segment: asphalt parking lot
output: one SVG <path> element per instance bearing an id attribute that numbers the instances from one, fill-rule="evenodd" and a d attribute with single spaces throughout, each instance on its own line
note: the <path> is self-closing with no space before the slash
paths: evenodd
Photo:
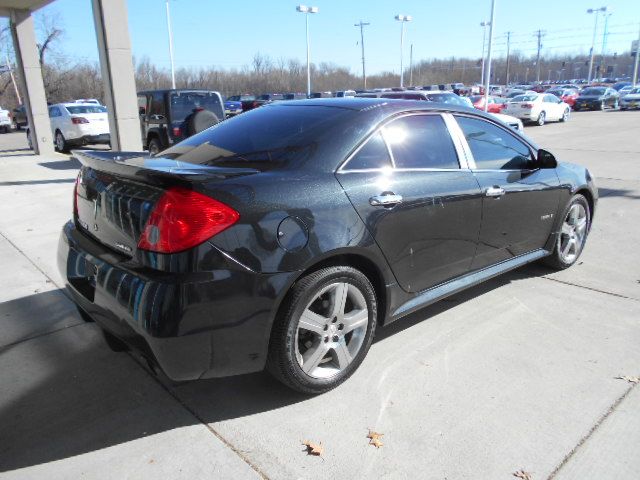
<path id="1" fill-rule="evenodd" d="M 556 274 L 536 265 L 528 266 L 451 297 L 381 331 L 359 371 L 340 388 L 315 398 L 291 392 L 264 373 L 174 385 L 153 375 L 137 355 L 108 351 L 95 324 L 83 322 L 63 291 L 55 255 L 60 228 L 70 215 L 77 163 L 62 154 L 47 159 L 31 156 L 20 132 L 0 136 L 0 423 L 0 478 L 222 478 L 315 479 L 319 478 L 458 479 L 512 479 L 517 470 L 529 473 L 531 479 L 637 479 L 640 462 L 640 385 L 615 377 L 640 375 L 640 207 L 640 112 L 576 112 L 568 123 L 526 128 L 526 134 L 563 160 L 585 164 L 595 177 L 601 195 L 588 243 L 578 265 Z M 308 440 L 324 444 L 323 458 L 307 456 L 301 442 Z M 368 428 L 384 434 L 382 448 L 368 446 Z"/>

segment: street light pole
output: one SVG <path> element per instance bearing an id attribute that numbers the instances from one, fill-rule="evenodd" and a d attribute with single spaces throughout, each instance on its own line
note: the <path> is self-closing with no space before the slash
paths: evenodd
<path id="1" fill-rule="evenodd" d="M 404 24 L 411 21 L 412 17 L 408 15 L 395 15 L 395 19 L 401 22 L 401 31 L 400 54 L 400 87 L 403 87 L 403 75 L 404 71 L 403 70 L 403 53 L 404 31 Z"/>
<path id="2" fill-rule="evenodd" d="M 367 90 L 366 89 L 366 82 L 365 59 L 365 51 L 364 44 L 363 27 L 366 26 L 370 25 L 370 23 L 365 23 L 360 20 L 361 21 L 357 24 L 353 24 L 355 25 L 353 26 L 360 27 L 361 39 L 362 62 L 363 89 Z"/>
<path id="3" fill-rule="evenodd" d="M 489 22 L 482 21 L 479 26 L 483 27 L 483 38 L 482 55 L 481 76 L 481 84 L 484 85 L 485 63 L 485 54 L 486 32 L 486 28 L 489 24 Z"/>
<path id="4" fill-rule="evenodd" d="M 594 59 L 595 49 L 595 43 L 597 31 L 598 19 L 599 12 L 606 12 L 608 7 L 604 6 L 596 9 L 588 9 L 587 12 L 589 14 L 595 14 L 595 19 L 591 50 L 589 67 L 588 78 L 588 83 L 590 83 L 592 79 L 592 75 Z"/>
<path id="5" fill-rule="evenodd" d="M 166 13 L 168 33 L 169 46 L 170 62 L 171 68 L 172 88 L 176 90 L 175 71 L 174 59 L 173 46 L 173 39 L 170 14 L 169 0 L 166 0 Z"/>
<path id="6" fill-rule="evenodd" d="M 311 94 L 311 88 L 310 65 L 310 52 L 309 29 L 309 19 L 308 15 L 318 13 L 319 10 L 318 7 L 308 7 L 304 5 L 298 5 L 296 8 L 297 11 L 305 14 L 306 22 L 306 37 L 307 59 L 307 97 L 309 98 Z"/>
<path id="7" fill-rule="evenodd" d="M 485 80 L 484 107 L 485 112 L 489 111 L 488 110 L 488 101 L 490 82 L 491 74 L 492 52 L 493 30 L 495 19 L 495 4 L 496 0 L 492 0 L 491 7 L 491 17 L 489 25 L 489 40 L 488 47 L 487 60 Z"/>
<path id="8" fill-rule="evenodd" d="M 638 77 L 638 70 L 640 54 L 640 28 L 639 28 L 637 44 L 636 43 L 635 57 L 632 78 L 632 85 L 635 87 L 637 83 Z"/>

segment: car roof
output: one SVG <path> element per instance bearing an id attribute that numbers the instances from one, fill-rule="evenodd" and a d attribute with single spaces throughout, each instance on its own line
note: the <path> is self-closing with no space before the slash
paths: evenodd
<path id="1" fill-rule="evenodd" d="M 491 115 L 487 115 L 480 111 L 471 107 L 446 104 L 435 102 L 426 102 L 422 100 L 395 99 L 389 98 L 379 98 L 349 97 L 347 98 L 322 98 L 287 102 L 271 104 L 260 108 L 290 108 L 300 106 L 318 106 L 347 109 L 357 111 L 363 111 L 382 110 L 388 114 L 398 113 L 406 111 L 435 111 L 440 112 L 444 111 L 453 112 L 476 113 L 487 118 L 492 119 Z"/>

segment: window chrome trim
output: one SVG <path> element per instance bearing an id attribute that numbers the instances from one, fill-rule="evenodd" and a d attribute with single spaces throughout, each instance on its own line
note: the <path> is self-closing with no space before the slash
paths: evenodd
<path id="1" fill-rule="evenodd" d="M 451 113 L 443 113 L 442 116 L 444 120 L 455 147 L 459 161 L 460 167 L 462 169 L 471 169 L 475 168 L 475 164 L 473 156 L 472 156 L 463 133 L 459 125 Z"/>
<path id="2" fill-rule="evenodd" d="M 446 115 L 452 115 L 446 112 L 412 111 L 401 113 L 385 119 L 353 150 L 339 166 L 334 173 L 365 172 L 388 171 L 448 171 L 469 170 L 467 158 L 460 154 L 454 135 L 447 120 Z M 449 133 L 451 139 L 455 150 L 459 166 L 459 168 L 442 169 L 434 168 L 418 168 L 412 169 L 396 168 L 395 158 L 387 141 L 381 130 L 392 122 L 401 118 L 409 117 L 410 116 L 440 116 L 445 124 L 446 129 Z M 349 162 L 376 133 L 381 133 L 391 160 L 392 168 L 362 169 L 348 169 L 347 166 Z"/>
<path id="3" fill-rule="evenodd" d="M 495 169 L 477 168 L 477 166 L 469 145 L 463 132 L 455 117 L 460 116 L 481 120 L 498 127 L 506 132 L 517 140 L 524 144 L 529 150 L 531 157 L 535 161 L 537 150 L 528 142 L 520 136 L 514 134 L 514 129 L 509 128 L 507 124 L 500 124 L 492 119 L 488 119 L 484 117 L 469 115 L 463 112 L 454 112 L 456 113 L 451 115 L 456 124 L 460 139 L 466 152 L 468 152 L 469 165 L 471 170 L 475 172 L 518 172 L 539 170 L 539 168 L 513 169 Z"/>

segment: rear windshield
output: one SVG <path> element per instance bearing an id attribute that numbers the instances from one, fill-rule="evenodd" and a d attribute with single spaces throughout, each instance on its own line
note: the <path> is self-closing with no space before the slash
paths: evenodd
<path id="1" fill-rule="evenodd" d="M 466 103 L 457 95 L 453 93 L 444 93 L 440 94 L 426 94 L 427 99 L 432 102 L 439 103 L 455 105 L 466 105 Z"/>
<path id="2" fill-rule="evenodd" d="M 533 101 L 537 100 L 538 95 L 535 95 L 532 94 L 528 95 L 519 95 L 511 99 L 511 102 Z"/>
<path id="3" fill-rule="evenodd" d="M 582 95 L 602 95 L 606 92 L 606 88 L 587 88 L 582 91 Z"/>
<path id="4" fill-rule="evenodd" d="M 222 113 L 222 108 L 218 95 L 201 92 L 186 92 L 188 93 L 170 94 L 171 112 L 171 119 L 175 122 L 183 122 L 187 116 L 194 112 L 202 109 L 211 111 L 219 117 Z"/>
<path id="5" fill-rule="evenodd" d="M 103 113 L 107 112 L 106 107 L 102 106 L 94 105 L 96 106 L 65 106 L 66 110 L 71 114 L 80 114 L 99 113 Z"/>
<path id="6" fill-rule="evenodd" d="M 353 114 L 352 110 L 319 106 L 297 106 L 280 104 L 258 108 L 218 124 L 190 138 L 163 152 L 162 156 L 175 160 L 212 166 L 220 166 L 257 168 L 261 170 L 284 165 L 298 155 L 310 152 L 321 135 L 329 135 L 341 124 L 340 120 Z"/>

